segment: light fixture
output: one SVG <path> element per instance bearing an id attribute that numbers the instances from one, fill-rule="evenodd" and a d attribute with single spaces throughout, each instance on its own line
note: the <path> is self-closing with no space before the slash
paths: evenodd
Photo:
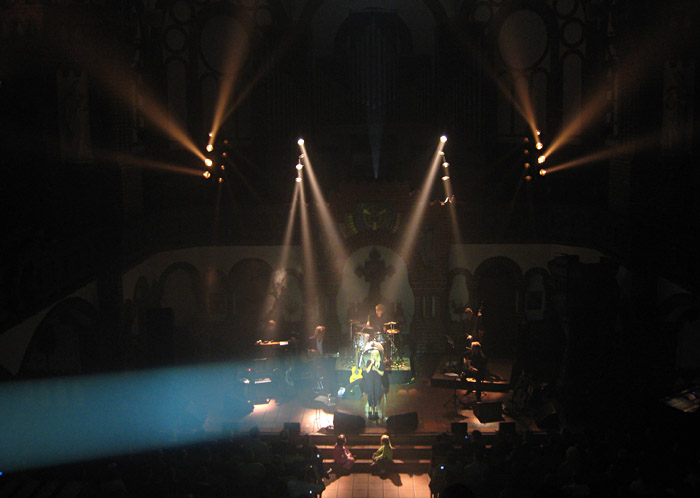
<path id="1" fill-rule="evenodd" d="M 304 145 L 305 142 L 303 138 L 299 138 L 297 142 L 299 146 Z"/>
<path id="2" fill-rule="evenodd" d="M 297 176 L 295 180 L 298 183 L 300 183 L 302 179 L 301 178 L 300 176 Z"/>
<path id="3" fill-rule="evenodd" d="M 536 148 L 537 150 L 541 150 L 543 147 L 543 146 L 542 142 L 539 142 L 539 140 L 536 144 Z"/>
<path id="4" fill-rule="evenodd" d="M 525 162 L 524 165 L 524 166 L 526 169 L 530 167 L 530 163 L 529 162 Z"/>
<path id="5" fill-rule="evenodd" d="M 206 158 L 204 162 L 207 167 L 211 167 L 213 163 L 211 159 L 207 158 Z"/>
<path id="6" fill-rule="evenodd" d="M 440 140 L 443 144 L 444 143 L 447 141 L 447 137 L 444 135 L 443 134 L 440 138 Z"/>
<path id="7" fill-rule="evenodd" d="M 530 181 L 532 180 L 532 177 L 529 175 L 528 174 L 525 178 L 525 180 L 529 182 Z"/>
<path id="8" fill-rule="evenodd" d="M 206 149 L 209 153 L 210 152 L 213 150 L 213 146 L 212 144 L 208 144 L 206 147 Z"/>
<path id="9" fill-rule="evenodd" d="M 448 168 L 449 167 L 449 163 L 445 161 L 445 162 L 442 163 L 442 165 L 444 168 Z"/>
<path id="10" fill-rule="evenodd" d="M 296 168 L 299 172 L 300 171 L 303 169 L 303 165 L 300 161 L 299 163 L 297 163 Z"/>
<path id="11" fill-rule="evenodd" d="M 547 170 L 545 169 L 540 169 L 539 173 L 541 176 L 545 176 L 547 174 Z"/>
<path id="12" fill-rule="evenodd" d="M 544 155 L 542 155 L 538 157 L 538 162 L 539 164 L 543 164 L 546 160 L 546 156 Z"/>
<path id="13" fill-rule="evenodd" d="M 209 179 L 211 177 L 211 173 L 209 171 L 205 171 L 204 173 L 203 171 L 203 177 L 207 179 Z"/>
<path id="14" fill-rule="evenodd" d="M 444 175 L 442 178 L 443 181 L 446 181 L 450 179 L 449 175 Z"/>

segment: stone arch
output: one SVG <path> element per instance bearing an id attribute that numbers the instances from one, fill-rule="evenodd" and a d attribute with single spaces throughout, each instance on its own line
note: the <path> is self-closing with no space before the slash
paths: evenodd
<path id="1" fill-rule="evenodd" d="M 100 370 L 99 332 L 98 313 L 92 304 L 82 298 L 71 297 L 56 304 L 46 315 L 37 327 L 27 348 L 18 375 L 22 378 L 64 376 L 94 372 Z"/>
<path id="2" fill-rule="evenodd" d="M 171 346 L 173 359 L 175 362 L 191 361 L 194 348 L 193 343 L 197 334 L 204 308 L 204 298 L 200 274 L 195 266 L 186 262 L 180 262 L 169 265 L 163 272 L 157 283 L 156 292 L 158 303 L 162 312 L 171 311 L 171 319 L 166 320 L 165 315 L 160 315 L 164 321 L 159 324 L 166 329 L 159 332 L 162 336 L 162 340 L 171 343 L 163 345 L 165 352 Z M 171 326 L 171 331 L 167 330 Z"/>
<path id="3" fill-rule="evenodd" d="M 484 342 L 484 348 L 490 356 L 514 359 L 519 324 L 518 307 L 523 281 L 522 271 L 516 262 L 507 257 L 497 256 L 483 261 L 474 272 L 475 278 L 475 294 L 472 303 L 476 306 L 483 306 L 485 335 Z"/>
<path id="4" fill-rule="evenodd" d="M 271 266 L 263 260 L 258 258 L 247 258 L 239 261 L 229 270 L 228 275 L 232 311 L 235 324 L 236 334 L 245 345 L 251 346 L 257 339 L 261 338 L 264 306 L 273 270 Z"/>
<path id="5" fill-rule="evenodd" d="M 522 308 L 526 315 L 528 321 L 543 320 L 545 311 L 548 307 L 548 301 L 551 297 L 551 279 L 548 271 L 538 267 L 529 269 L 523 277 L 522 302 Z"/>
<path id="6" fill-rule="evenodd" d="M 472 304 L 471 298 L 474 292 L 474 276 L 469 270 L 462 268 L 453 268 L 448 275 L 448 300 L 449 322 L 458 322 L 462 320 L 464 309 Z"/>

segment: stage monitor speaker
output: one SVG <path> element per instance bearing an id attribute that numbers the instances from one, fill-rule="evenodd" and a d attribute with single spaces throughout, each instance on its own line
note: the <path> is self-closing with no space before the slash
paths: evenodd
<path id="1" fill-rule="evenodd" d="M 474 410 L 475 414 L 481 423 L 488 423 L 502 420 L 502 406 L 500 401 L 495 401 L 493 402 L 478 402 Z"/>
<path id="2" fill-rule="evenodd" d="M 386 422 L 387 432 L 396 434 L 397 433 L 408 433 L 416 430 L 418 426 L 418 415 L 416 411 L 403 414 L 389 416 Z"/>
<path id="3" fill-rule="evenodd" d="M 338 410 L 334 414 L 333 424 L 335 433 L 355 433 L 365 429 L 365 421 L 363 417 Z"/>
<path id="4" fill-rule="evenodd" d="M 290 436 L 299 436 L 300 434 L 300 423 L 298 422 L 287 422 L 285 423 L 284 424 L 284 429 L 288 432 Z"/>
<path id="5" fill-rule="evenodd" d="M 452 422 L 451 425 L 451 433 L 455 435 L 462 436 L 468 435 L 468 423 L 464 422 Z"/>

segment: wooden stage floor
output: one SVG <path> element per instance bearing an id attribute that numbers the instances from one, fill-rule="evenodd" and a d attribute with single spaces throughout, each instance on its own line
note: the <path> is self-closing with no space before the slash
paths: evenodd
<path id="1" fill-rule="evenodd" d="M 365 421 L 364 434 L 378 434 L 386 432 L 386 418 L 395 415 L 416 412 L 418 417 L 418 428 L 413 432 L 423 434 L 436 434 L 450 431 L 453 422 L 467 423 L 469 431 L 477 429 L 488 435 L 498 431 L 500 422 L 514 422 L 517 430 L 537 430 L 535 422 L 527 419 L 513 419 L 503 412 L 500 420 L 481 422 L 472 409 L 476 395 L 458 387 L 455 383 L 443 383 L 445 356 L 421 358 L 416 365 L 416 379 L 410 379 L 405 383 L 391 385 L 379 408 L 379 420 L 368 420 L 366 395 L 355 399 L 331 397 L 330 404 L 327 396 L 320 396 L 310 388 L 299 388 L 290 392 L 285 396 L 271 397 L 270 402 L 255 404 L 252 412 L 237 418 L 227 415 L 222 406 L 210 406 L 204 424 L 205 432 L 226 432 L 243 433 L 256 426 L 264 433 L 279 433 L 286 423 L 299 423 L 301 432 L 308 434 L 333 434 L 334 413 L 338 410 L 363 417 Z M 486 385 L 481 402 L 497 405 L 510 400 L 511 394 L 506 387 L 507 381 L 503 380 L 493 391 Z M 500 372 L 507 372 L 507 365 L 500 365 Z"/>

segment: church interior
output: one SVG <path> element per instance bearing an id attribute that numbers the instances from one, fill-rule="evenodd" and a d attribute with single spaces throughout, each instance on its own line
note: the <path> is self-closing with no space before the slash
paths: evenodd
<path id="1" fill-rule="evenodd" d="M 385 0 L 0 0 L 0 131 L 3 160 L 3 240 L 0 305 L 0 497 L 174 496 L 178 497 L 297 496 L 302 484 L 304 496 L 540 496 L 551 484 L 559 496 L 581 496 L 686 495 L 699 489 L 700 453 L 687 442 L 698 436 L 700 368 L 700 266 L 695 238 L 700 231 L 700 152 L 699 3 L 691 0 Z M 284 455 L 280 437 L 315 443 L 319 460 L 315 481 L 281 460 L 248 458 L 251 441 Z M 374 482 L 372 452 L 384 433 L 394 437 L 394 471 Z M 355 474 L 335 473 L 333 450 L 341 431 L 356 452 Z M 543 465 L 549 450 L 560 467 L 523 478 L 526 452 Z M 156 476 L 163 450 L 179 480 Z M 446 440 L 459 464 L 437 451 Z M 486 442 L 470 447 L 473 430 Z"/>

